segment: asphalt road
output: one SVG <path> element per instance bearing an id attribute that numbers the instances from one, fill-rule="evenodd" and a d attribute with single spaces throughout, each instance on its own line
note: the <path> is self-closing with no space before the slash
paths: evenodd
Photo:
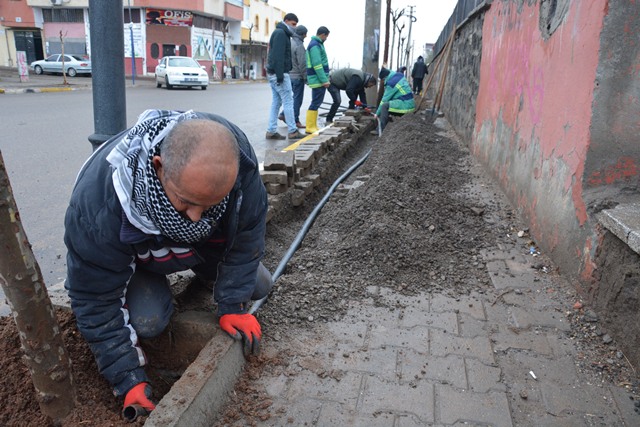
<path id="1" fill-rule="evenodd" d="M 63 220 L 69 197 L 77 172 L 91 152 L 88 136 L 94 133 L 92 89 L 65 92 L 0 95 L 0 110 L 2 114 L 2 131 L 0 135 L 0 147 L 24 227 L 48 287 L 61 282 L 66 276 L 66 249 L 63 242 Z M 179 89 L 175 90 L 157 89 L 152 81 L 136 81 L 135 86 L 126 88 L 127 126 L 134 124 L 139 114 L 148 108 L 175 109 L 191 109 L 219 114 L 238 125 L 248 136 L 261 162 L 267 149 L 283 149 L 288 141 L 268 141 L 264 139 L 271 99 L 270 86 L 264 82 L 212 85 L 205 91 L 198 89 Z M 309 89 L 301 109 L 306 110 L 311 97 Z M 280 132 L 285 133 L 287 128 L 280 122 Z"/>

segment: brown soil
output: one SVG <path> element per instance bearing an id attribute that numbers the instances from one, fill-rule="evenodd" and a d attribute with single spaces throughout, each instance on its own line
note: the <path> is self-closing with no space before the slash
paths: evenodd
<path id="1" fill-rule="evenodd" d="M 341 319 L 349 303 L 365 296 L 368 284 L 373 283 L 410 295 L 423 291 L 444 293 L 450 296 L 493 292 L 480 250 L 502 244 L 529 246 L 536 243 L 514 237 L 523 228 L 514 212 L 475 164 L 453 134 L 434 125 L 429 115 L 417 114 L 404 117 L 390 124 L 382 138 L 369 137 L 352 149 L 336 170 L 324 175 L 324 190 L 352 163 L 372 147 L 370 158 L 344 182 L 359 188 L 332 196 L 284 271 L 268 301 L 258 312 L 264 333 L 263 348 L 279 349 L 249 362 L 222 420 L 224 425 L 253 425 L 270 417 L 271 403 L 254 381 L 264 371 L 286 371 L 292 349 L 290 337 L 312 329 L 315 324 Z M 71 314 L 59 314 L 65 340 L 71 356 L 81 404 L 63 425 L 67 427 L 128 425 L 120 417 L 121 401 L 113 397 L 108 385 L 99 375 L 88 347 L 78 334 Z M 50 425 L 39 411 L 26 367 L 22 364 L 16 330 L 10 318 L 0 321 L 0 356 L 2 364 L 0 425 Z M 601 338 L 584 319 L 585 311 L 577 311 L 570 316 L 573 328 L 569 338 L 579 346 L 584 373 L 600 381 L 630 383 L 634 392 L 639 383 L 627 363 L 611 354 L 612 345 L 603 346 Z M 323 194 L 319 190 L 298 209 L 285 205 L 268 225 L 266 265 L 274 271 L 312 209 Z M 153 385 L 160 394 L 168 389 L 169 381 L 156 374 Z M 541 255 L 540 268 L 555 275 L 553 265 Z M 557 298 L 577 299 L 572 290 L 562 290 Z M 318 375 L 335 375 L 329 371 Z"/>

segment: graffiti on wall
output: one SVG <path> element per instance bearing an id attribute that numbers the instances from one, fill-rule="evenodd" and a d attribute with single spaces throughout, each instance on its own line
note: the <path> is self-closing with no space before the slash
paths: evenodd
<path id="1" fill-rule="evenodd" d="M 211 61 L 213 57 L 213 50 L 212 46 L 213 30 L 208 29 L 193 27 L 191 36 L 192 54 L 193 58 L 199 60 Z"/>
<path id="2" fill-rule="evenodd" d="M 219 38 L 216 37 L 214 44 L 215 60 L 218 61 L 223 61 L 225 58 L 225 51 L 224 46 L 223 39 Z"/>

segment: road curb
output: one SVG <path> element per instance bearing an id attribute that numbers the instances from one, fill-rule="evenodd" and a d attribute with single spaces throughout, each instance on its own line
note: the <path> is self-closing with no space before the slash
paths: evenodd
<path id="1" fill-rule="evenodd" d="M 12 89 L 8 89 L 0 88 L 0 94 L 10 94 L 33 93 L 43 93 L 64 92 L 73 91 L 83 89 L 86 87 L 78 88 L 65 88 L 45 87 L 42 88 L 30 88 Z"/>

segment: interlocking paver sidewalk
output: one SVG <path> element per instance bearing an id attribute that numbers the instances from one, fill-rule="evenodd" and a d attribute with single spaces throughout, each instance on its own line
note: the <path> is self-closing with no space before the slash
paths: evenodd
<path id="1" fill-rule="evenodd" d="M 256 380 L 259 387 L 264 387 L 273 403 L 270 409 L 271 419 L 256 424 L 262 426 L 303 425 L 326 426 L 438 426 L 461 425 L 492 426 L 536 426 L 631 425 L 638 420 L 632 402 L 622 388 L 592 384 L 576 370 L 576 350 L 568 335 L 570 328 L 565 311 L 572 309 L 550 295 L 549 286 L 570 286 L 559 277 L 548 275 L 531 267 L 532 262 L 515 247 L 485 252 L 484 259 L 494 287 L 492 291 L 457 297 L 425 293 L 411 297 L 394 293 L 387 288 L 370 286 L 369 293 L 395 301 L 396 310 L 373 306 L 373 299 L 353 302 L 347 316 L 340 321 L 317 326 L 314 334 L 295 340 L 296 355 L 304 355 L 289 364 L 286 372 L 264 374 Z"/>

